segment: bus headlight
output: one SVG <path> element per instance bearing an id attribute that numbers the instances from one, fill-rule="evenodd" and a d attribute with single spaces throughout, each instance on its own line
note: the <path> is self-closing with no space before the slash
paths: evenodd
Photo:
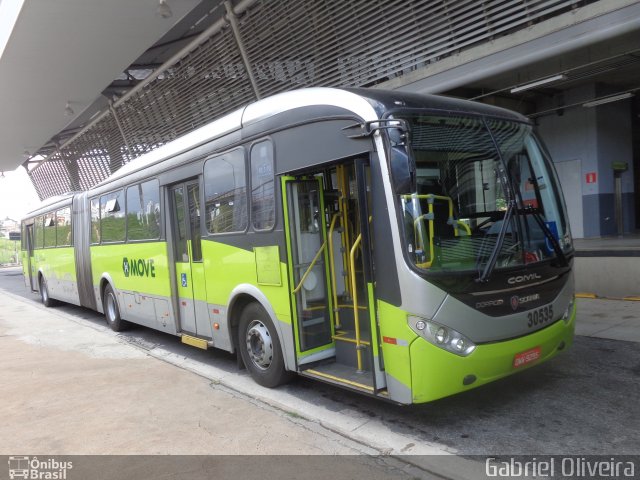
<path id="1" fill-rule="evenodd" d="M 575 300 L 575 297 L 572 297 L 562 317 L 562 320 L 566 323 L 570 322 L 571 314 L 572 314 Z"/>
<path id="2" fill-rule="evenodd" d="M 460 333 L 450 328 L 416 316 L 408 315 L 408 321 L 409 325 L 413 331 L 432 344 L 450 352 L 462 356 L 467 356 L 475 350 L 476 346 L 473 342 Z"/>

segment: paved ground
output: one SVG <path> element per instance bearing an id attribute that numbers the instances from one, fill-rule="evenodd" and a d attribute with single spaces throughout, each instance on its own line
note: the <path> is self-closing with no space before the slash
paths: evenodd
<path id="1" fill-rule="evenodd" d="M 426 405 L 400 407 L 302 378 L 274 391 L 257 386 L 245 372 L 237 372 L 234 358 L 224 352 L 196 350 L 180 343 L 178 338 L 140 327 L 121 335 L 108 331 L 100 314 L 68 305 L 45 311 L 34 294 L 27 293 L 17 269 L 0 270 L 0 289 L 13 295 L 0 295 L 0 326 L 13 337 L 0 337 L 0 362 L 17 366 L 1 373 L 17 396 L 23 385 L 44 384 L 56 387 L 50 371 L 54 362 L 67 362 L 70 376 L 58 387 L 83 381 L 76 369 L 81 364 L 96 365 L 95 380 L 72 387 L 75 394 L 88 396 L 85 414 L 113 427 L 113 434 L 135 430 L 135 426 L 149 424 L 149 442 L 143 443 L 150 453 L 176 447 L 179 442 L 164 439 L 199 432 L 194 444 L 206 439 L 220 438 L 219 446 L 206 445 L 214 452 L 260 451 L 260 435 L 247 435 L 247 442 L 226 440 L 220 429 L 227 430 L 234 424 L 227 408 L 231 406 L 234 417 L 287 423 L 306 432 L 282 433 L 281 440 L 271 444 L 278 451 L 324 453 L 358 451 L 360 443 L 394 455 L 447 452 L 465 455 L 545 454 L 640 454 L 640 390 L 637 386 L 640 375 L 640 359 L 637 342 L 578 336 L 573 349 L 541 366 L 481 388 Z M 630 327 L 633 334 L 640 326 L 640 302 L 579 300 L 579 333 L 592 334 L 608 330 L 611 336 L 619 336 L 618 327 Z M 8 441 L 36 442 L 44 448 L 53 445 L 53 438 L 40 433 L 46 430 L 28 426 L 28 432 L 6 437 L 13 429 L 0 424 L 0 453 Z M 25 309 L 35 309 L 40 322 L 46 323 L 40 335 L 25 335 L 34 331 L 33 323 L 26 324 L 20 311 L 10 315 L 1 303 L 10 301 Z M 35 396 L 32 413 L 21 411 L 17 400 L 12 404 L 19 414 L 13 428 L 28 424 L 41 408 L 53 416 L 56 409 L 48 410 L 48 398 Z M 206 424 L 209 434 L 194 422 L 202 408 L 210 418 L 220 417 L 220 424 Z M 118 352 L 122 347 L 136 353 L 128 359 L 100 358 L 100 352 Z M 100 447 L 86 439 L 73 441 L 66 452 L 80 446 L 93 452 Z M 112 451 L 141 445 L 105 438 Z M 133 390 L 115 388 L 122 378 L 135 378 Z M 154 409 L 142 407 L 142 397 L 158 397 Z M 423 457 L 412 457 L 410 461 L 429 469 L 429 461 Z M 74 335 L 81 330 L 90 330 L 89 336 L 78 339 Z M 119 401 L 110 400 L 111 389 L 122 395 Z M 63 409 L 56 414 L 59 422 L 70 414 Z M 54 317 L 65 321 L 64 333 L 60 331 Z M 341 433 L 335 439 L 327 435 L 327 430 Z M 237 409 L 247 401 L 248 414 Z M 31 358 L 27 365 L 20 361 L 21 355 Z M 156 362 L 152 356 L 181 368 Z M 4 420 L 7 407 L 0 406 Z M 183 370 L 197 373 L 201 377 L 194 377 Z M 326 438 L 326 443 L 317 441 L 317 436 Z M 125 368 L 120 373 L 110 369 Z M 355 440 L 350 446 L 346 437 Z"/>
<path id="2" fill-rule="evenodd" d="M 577 330 L 578 335 L 616 340 L 640 342 L 640 301 L 628 301 L 601 299 L 579 299 L 578 301 L 580 315 Z"/>
<path id="3" fill-rule="evenodd" d="M 12 294 L 0 293 L 0 383 L 3 387 L 0 396 L 0 455 L 30 454 L 44 456 L 114 454 L 139 455 L 313 455 L 339 455 L 344 456 L 331 461 L 331 466 L 351 478 L 433 478 L 430 474 L 392 458 L 382 461 L 369 456 L 380 452 L 301 417 L 294 412 L 272 407 L 211 380 L 153 357 L 116 335 L 92 325 L 79 323 L 66 313 L 45 309 L 36 303 L 18 298 Z M 187 462 L 197 473 L 216 472 L 215 466 L 207 465 L 206 458 Z M 301 459 L 296 467 L 289 467 L 290 479 L 310 462 Z M 258 472 L 267 465 L 247 461 L 243 468 Z M 159 467 L 152 461 L 137 466 L 147 472 Z M 308 472 L 307 478 L 327 478 L 317 472 Z M 240 463 L 227 462 L 226 468 L 241 468 Z M 0 478 L 7 472 L 1 467 Z"/>

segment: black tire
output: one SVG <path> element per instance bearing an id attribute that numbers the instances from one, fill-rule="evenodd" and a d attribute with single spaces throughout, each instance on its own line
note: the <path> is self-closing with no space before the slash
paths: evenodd
<path id="1" fill-rule="evenodd" d="M 125 330 L 128 326 L 128 322 L 122 319 L 120 315 L 117 299 L 114 291 L 111 285 L 107 285 L 104 290 L 103 299 L 103 306 L 106 322 L 113 331 L 119 332 Z"/>
<path id="2" fill-rule="evenodd" d="M 275 328 L 269 316 L 259 304 L 251 303 L 245 307 L 240 316 L 238 332 L 238 347 L 244 363 L 256 383 L 269 388 L 276 387 L 287 382 L 292 378 L 292 374 L 286 371 L 282 351 Z"/>
<path id="3" fill-rule="evenodd" d="M 57 302 L 51 298 L 49 294 L 47 283 L 44 276 L 40 276 L 39 283 L 39 289 L 42 302 L 44 306 L 48 308 L 54 306 Z"/>

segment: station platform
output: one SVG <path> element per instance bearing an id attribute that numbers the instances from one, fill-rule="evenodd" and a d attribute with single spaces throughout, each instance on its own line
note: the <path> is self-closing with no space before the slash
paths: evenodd
<path id="1" fill-rule="evenodd" d="M 583 239 L 575 239 L 574 244 L 576 252 L 575 259 L 576 292 L 599 297 L 635 300 L 640 300 L 640 234 L 633 234 L 620 237 L 607 237 Z"/>

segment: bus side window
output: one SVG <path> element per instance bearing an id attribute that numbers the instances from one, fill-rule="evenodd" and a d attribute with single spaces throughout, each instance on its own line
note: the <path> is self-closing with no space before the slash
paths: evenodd
<path id="1" fill-rule="evenodd" d="M 39 249 L 43 248 L 44 240 L 44 228 L 43 230 L 44 221 L 43 216 L 37 216 L 34 221 L 34 249 Z"/>
<path id="2" fill-rule="evenodd" d="M 242 232 L 246 230 L 248 222 L 246 181 L 244 149 L 237 149 L 216 157 L 210 158 L 205 164 L 204 171 L 205 193 L 205 222 L 209 233 L 215 233 Z"/>
<path id="3" fill-rule="evenodd" d="M 56 216 L 55 212 L 50 212 L 44 216 L 44 248 L 52 247 L 56 247 Z"/>
<path id="4" fill-rule="evenodd" d="M 100 212 L 99 199 L 95 198 L 91 200 L 91 244 L 100 244 Z"/>
<path id="5" fill-rule="evenodd" d="M 102 242 L 122 242 L 125 238 L 125 212 L 124 195 L 122 190 L 107 194 L 100 197 L 100 224 L 101 238 Z"/>
<path id="6" fill-rule="evenodd" d="M 253 227 L 256 230 L 271 230 L 275 224 L 275 203 L 274 180 L 273 157 L 273 148 L 271 141 L 267 140 L 254 144 L 251 149 L 250 159 L 251 167 L 251 211 Z"/>
<path id="7" fill-rule="evenodd" d="M 71 237 L 72 233 L 71 228 L 71 222 L 70 207 L 56 211 L 56 222 L 57 228 L 56 239 L 56 246 L 71 246 Z"/>
<path id="8" fill-rule="evenodd" d="M 160 214 L 159 185 L 158 180 L 151 180 L 141 184 L 135 185 L 127 188 L 127 221 L 127 240 L 157 240 L 160 236 Z"/>

